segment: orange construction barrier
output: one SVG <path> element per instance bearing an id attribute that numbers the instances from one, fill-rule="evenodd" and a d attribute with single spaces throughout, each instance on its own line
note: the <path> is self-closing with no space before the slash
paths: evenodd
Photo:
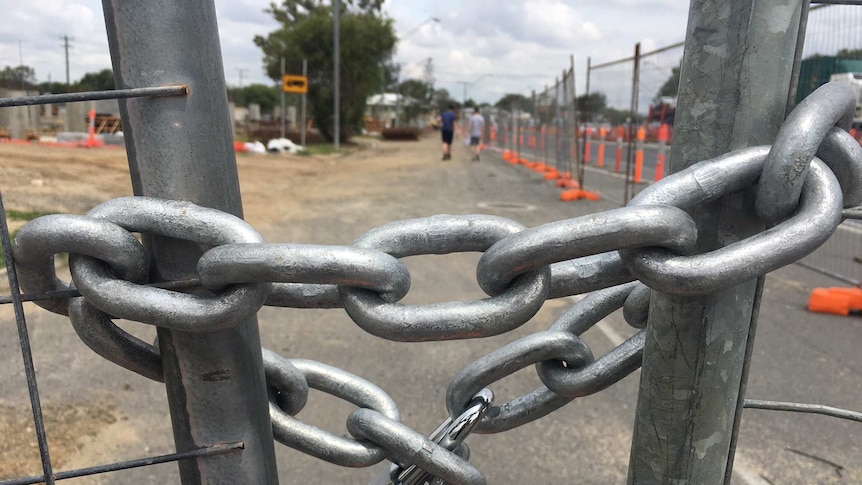
<path id="1" fill-rule="evenodd" d="M 593 201 L 597 201 L 601 199 L 600 194 L 596 192 L 592 192 L 581 189 L 574 189 L 565 191 L 561 195 L 561 201 L 576 201 L 581 199 L 585 199 Z"/>
<path id="2" fill-rule="evenodd" d="M 669 125 L 663 124 L 660 126 L 658 135 L 659 141 L 659 145 L 655 177 L 656 182 L 663 178 L 665 167 L 665 154 L 669 131 L 668 126 Z"/>
<path id="3" fill-rule="evenodd" d="M 566 189 L 580 189 L 581 187 L 578 181 L 571 178 L 571 173 L 565 173 L 561 179 L 557 181 L 556 186 Z"/>
<path id="4" fill-rule="evenodd" d="M 619 126 L 617 132 L 617 147 L 615 165 L 615 172 L 619 173 L 621 170 L 622 161 L 624 129 L 622 126 Z"/>
<path id="5" fill-rule="evenodd" d="M 605 128 L 601 127 L 599 132 L 600 138 L 600 142 L 598 150 L 598 167 L 604 167 L 605 149 L 605 138 L 607 133 Z"/>
<path id="6" fill-rule="evenodd" d="M 588 165 L 591 161 L 591 135 L 592 129 L 588 127 L 586 130 L 585 146 L 584 153 L 584 163 Z"/>
<path id="7" fill-rule="evenodd" d="M 830 287 L 832 288 L 815 288 L 812 293 L 808 303 L 808 309 L 813 312 L 824 313 L 846 316 L 853 312 L 857 312 L 862 311 L 862 289 L 854 287 L 855 288 Z"/>
<path id="8" fill-rule="evenodd" d="M 640 127 L 637 132 L 637 146 L 635 166 L 634 173 L 634 183 L 639 183 L 642 181 L 643 163 L 643 159 L 644 155 L 643 150 L 643 143 L 646 137 L 646 131 L 644 127 Z"/>
<path id="9" fill-rule="evenodd" d="M 95 121 L 96 113 L 95 109 L 91 108 L 89 115 L 89 137 L 87 141 L 82 146 L 89 148 L 104 146 L 104 142 L 100 141 L 95 138 Z"/>

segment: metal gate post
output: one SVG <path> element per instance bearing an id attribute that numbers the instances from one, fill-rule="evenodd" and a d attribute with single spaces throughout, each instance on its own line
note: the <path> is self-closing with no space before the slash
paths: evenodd
<path id="1" fill-rule="evenodd" d="M 243 216 L 215 11 L 213 0 L 102 0 L 117 88 L 126 88 L 185 83 L 190 89 L 185 97 L 128 99 L 119 101 L 134 194 L 187 201 Z M 245 444 L 243 452 L 178 462 L 183 484 L 212 483 L 272 484 L 278 481 L 257 322 L 254 316 L 229 330 L 196 335 L 159 328 L 158 333 L 176 447 L 179 452 L 219 443 L 241 441 Z M 183 279 L 195 275 L 195 266 L 204 248 L 197 244 L 161 237 L 151 237 L 144 240 L 155 261 L 154 279 Z"/>
<path id="2" fill-rule="evenodd" d="M 760 300 L 761 278 L 714 294 L 697 297 L 674 297 L 653 292 L 643 362 L 628 479 L 629 483 L 686 483 L 711 485 L 730 482 L 736 428 L 744 396 L 745 374 Z M 771 143 L 784 117 L 802 8 L 806 0 L 691 0 L 672 151 L 672 172 L 737 148 Z M 700 225 L 699 250 L 707 251 L 736 240 L 760 229 L 749 194 L 732 194 L 693 214 Z"/>

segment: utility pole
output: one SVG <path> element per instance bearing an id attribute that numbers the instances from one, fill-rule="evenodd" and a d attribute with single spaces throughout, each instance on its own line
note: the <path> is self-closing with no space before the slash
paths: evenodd
<path id="1" fill-rule="evenodd" d="M 424 70 L 424 79 L 425 83 L 429 88 L 433 90 L 434 80 L 434 73 L 433 58 L 427 58 Z"/>
<path id="2" fill-rule="evenodd" d="M 239 89 L 242 90 L 243 86 L 243 76 L 246 69 L 240 68 L 238 68 L 239 76 Z"/>
<path id="3" fill-rule="evenodd" d="M 282 139 L 286 137 L 286 104 L 284 88 L 285 64 L 285 58 L 281 56 L 281 84 L 280 82 L 281 90 L 280 88 L 281 96 L 281 137 Z"/>
<path id="4" fill-rule="evenodd" d="M 341 4 L 340 0 L 335 0 L 334 5 L 334 95 L 334 145 L 336 150 L 339 150 L 340 140 L 340 43 L 340 8 Z"/>
<path id="5" fill-rule="evenodd" d="M 18 41 L 19 47 L 19 65 L 22 69 L 21 69 L 19 74 L 20 88 L 24 91 L 24 74 L 23 70 L 24 65 L 23 60 L 23 56 L 22 41 L 20 40 Z"/>
<path id="6" fill-rule="evenodd" d="M 69 56 L 69 50 L 71 46 L 69 41 L 75 39 L 65 35 L 61 38 L 65 41 L 63 45 L 65 52 L 65 56 L 66 78 L 66 83 L 67 87 L 71 85 L 70 82 Z"/>
<path id="7" fill-rule="evenodd" d="M 462 86 L 462 108 L 463 110 L 465 103 L 466 105 L 466 100 L 467 86 L 472 83 L 464 81 L 463 81 L 458 81 L 457 84 L 461 84 Z"/>

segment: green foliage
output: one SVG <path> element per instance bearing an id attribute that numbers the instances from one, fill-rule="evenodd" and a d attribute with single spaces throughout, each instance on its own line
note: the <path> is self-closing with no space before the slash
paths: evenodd
<path id="1" fill-rule="evenodd" d="M 37 87 L 38 91 L 43 94 L 63 94 L 69 92 L 69 87 L 65 83 L 57 82 L 44 82 L 38 84 Z"/>
<path id="2" fill-rule="evenodd" d="M 670 97 L 676 97 L 678 94 L 678 90 L 680 82 L 680 67 L 675 67 L 672 69 L 672 73 L 669 79 L 662 85 L 657 94 L 657 98 L 665 96 Z"/>
<path id="3" fill-rule="evenodd" d="M 35 89 L 36 78 L 34 69 L 28 66 L 21 65 L 16 67 L 6 66 L 0 73 L 0 87 L 11 89 Z"/>
<path id="4" fill-rule="evenodd" d="M 520 109 L 521 111 L 532 112 L 533 110 L 533 103 L 532 99 L 520 94 L 507 94 L 497 101 L 494 105 L 495 107 L 507 110 L 513 109 Z"/>
<path id="5" fill-rule="evenodd" d="M 71 91 L 75 92 L 111 90 L 115 89 L 115 81 L 112 69 L 103 69 L 102 71 L 87 73 L 76 83 L 72 86 Z"/>
<path id="6" fill-rule="evenodd" d="M 333 79 L 334 45 L 333 7 L 314 0 L 286 0 L 278 4 L 273 3 L 267 11 L 283 26 L 265 36 L 256 36 L 253 41 L 264 52 L 264 64 L 267 74 L 274 80 L 280 80 L 280 60 L 284 56 L 289 72 L 298 72 L 304 58 L 308 60 L 309 86 L 309 110 L 316 125 L 327 139 L 332 139 L 334 90 Z M 341 129 L 342 138 L 346 140 L 352 130 L 361 125 L 368 97 L 379 92 L 387 76 L 381 66 L 390 63 L 397 40 L 392 21 L 379 15 L 383 0 L 344 0 L 340 19 Z"/>
<path id="7" fill-rule="evenodd" d="M 596 115 L 603 113 L 607 107 L 607 99 L 605 94 L 600 92 L 594 92 L 587 95 L 585 94 L 577 97 L 577 109 L 582 115 L 583 121 L 593 121 Z"/>
<path id="8" fill-rule="evenodd" d="M 848 49 L 844 48 L 839 51 L 835 56 L 844 59 L 849 59 L 862 60 L 862 49 Z"/>
<path id="9" fill-rule="evenodd" d="M 6 213 L 7 219 L 11 220 L 28 221 L 47 215 L 55 214 L 55 212 L 45 211 L 29 211 L 7 210 Z"/>
<path id="10" fill-rule="evenodd" d="M 456 107 L 460 106 L 460 103 L 453 99 L 447 89 L 440 89 L 435 91 L 434 92 L 433 99 L 433 103 L 440 112 L 447 110 L 451 105 Z"/>
<path id="11" fill-rule="evenodd" d="M 402 106 L 406 120 L 413 120 L 429 110 L 434 106 L 434 91 L 432 87 L 423 81 L 414 79 L 409 79 L 400 83 L 398 87 L 398 93 L 404 97 L 403 105 Z"/>
<path id="12" fill-rule="evenodd" d="M 253 103 L 259 104 L 262 112 L 271 112 L 274 107 L 280 104 L 280 92 L 278 87 L 261 84 L 253 84 L 240 88 L 236 87 L 228 88 L 228 98 L 239 106 L 247 106 Z"/>
<path id="13" fill-rule="evenodd" d="M 606 108 L 602 113 L 605 122 L 609 123 L 612 125 L 619 125 L 625 123 L 629 121 L 633 118 L 630 110 L 619 110 L 612 108 Z"/>

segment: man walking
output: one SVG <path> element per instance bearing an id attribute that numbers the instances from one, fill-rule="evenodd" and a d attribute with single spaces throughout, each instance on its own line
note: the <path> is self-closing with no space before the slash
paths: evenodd
<path id="1" fill-rule="evenodd" d="M 451 159 L 451 149 L 454 133 L 454 125 L 458 117 L 454 110 L 454 105 L 449 105 L 448 109 L 441 114 L 440 119 L 441 124 L 442 144 L 443 155 L 442 160 L 445 161 Z"/>
<path id="2" fill-rule="evenodd" d="M 480 160 L 479 156 L 480 152 L 480 146 L 484 138 L 484 133 L 485 121 L 478 108 L 478 106 L 469 120 L 470 141 L 471 149 L 473 154 L 472 161 L 478 162 Z"/>

